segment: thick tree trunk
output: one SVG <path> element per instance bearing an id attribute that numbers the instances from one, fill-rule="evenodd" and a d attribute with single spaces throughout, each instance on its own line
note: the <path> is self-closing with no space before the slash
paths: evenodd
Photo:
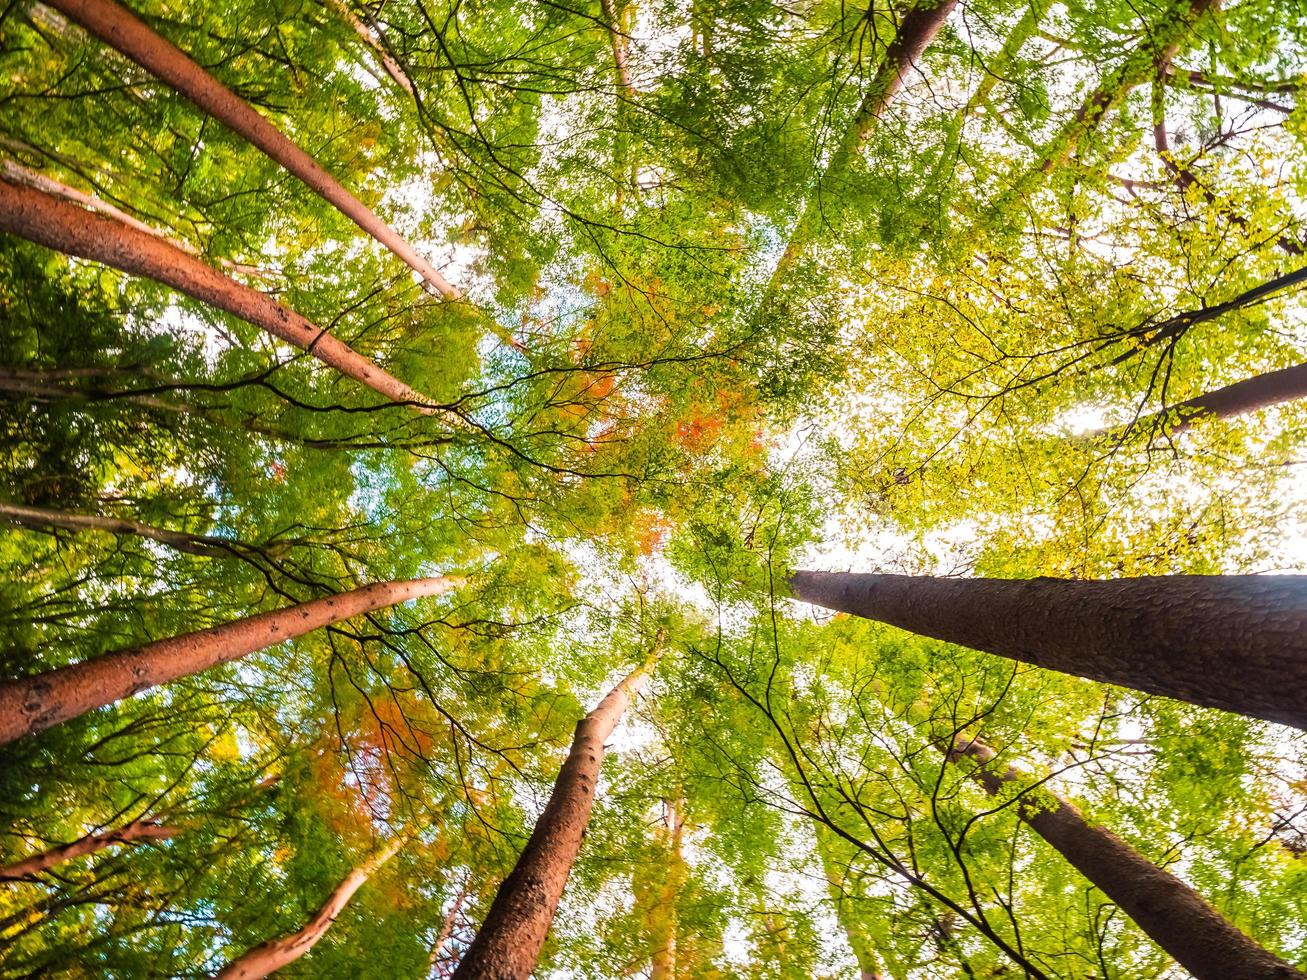
<path id="1" fill-rule="evenodd" d="M 1205 899 L 1180 880 L 1152 863 L 1107 829 L 1091 824 L 1073 804 L 1054 794 L 1042 791 L 1027 796 L 1017 807 L 1020 818 L 1135 921 L 1138 926 L 1198 980 L 1270 980 L 1278 978 L 1302 980 L 1303 974 L 1258 944 L 1224 918 Z M 969 756 L 982 764 L 973 773 L 990 794 L 998 795 L 1006 784 L 1026 782 L 1012 767 L 1000 772 L 991 765 L 996 752 L 979 741 L 958 738 L 949 757 Z"/>
<path id="2" fill-rule="evenodd" d="M 358 889 L 407 842 L 408 837 L 397 837 L 348 874 L 304 927 L 293 933 L 259 944 L 230 963 L 215 975 L 215 980 L 258 980 L 286 966 L 303 956 L 319 942 Z"/>
<path id="3" fill-rule="evenodd" d="M 912 632 L 1054 670 L 1307 729 L 1307 576 L 1168 576 L 1085 581 L 1051 579 L 1007 580 L 799 571 L 789 577 L 793 594 L 806 602 L 887 623 Z"/>
<path id="4" fill-rule="evenodd" d="M 131 274 L 147 276 L 252 324 L 297 347 L 396 402 L 411 403 L 428 413 L 431 400 L 397 379 L 307 319 L 263 293 L 242 284 L 160 238 L 38 190 L 0 179 L 0 232 L 12 233 L 63 253 L 97 261 Z"/>
<path id="5" fill-rule="evenodd" d="M 268 155 L 414 269 L 447 299 L 460 299 L 460 293 L 430 263 L 420 256 L 404 239 L 333 178 L 314 159 L 254 109 L 185 54 L 113 0 L 47 0 L 50 5 L 153 74 Z"/>
<path id="6" fill-rule="evenodd" d="M 423 596 L 438 595 L 460 585 L 462 580 L 451 576 L 379 583 L 214 627 L 108 654 L 38 674 L 0 683 L 0 746 L 166 682 L 202 671 L 342 620 Z"/>
<path id="7" fill-rule="evenodd" d="M 605 742 L 612 733 L 633 696 L 641 689 L 661 652 L 661 633 L 646 661 L 608 693 L 594 710 L 578 723 L 568 758 L 563 764 L 548 803 L 510 875 L 502 883 L 478 933 L 466 951 L 454 976 L 467 980 L 526 980 L 533 972 L 585 832 L 593 806 L 595 790 L 605 751 Z"/>
<path id="8" fill-rule="evenodd" d="M 111 831 L 88 834 L 73 842 L 55 847 L 4 867 L 0 869 L 0 880 L 18 880 L 35 876 L 41 872 L 70 860 L 98 852 L 111 846 L 145 840 L 163 840 L 171 838 L 180 830 L 176 827 L 163 825 L 150 820 L 137 820 Z"/>
<path id="9" fill-rule="evenodd" d="M 1219 388 L 1171 406 L 1166 410 L 1139 420 L 1131 425 L 1131 429 L 1152 429 L 1162 426 L 1168 434 L 1178 435 L 1206 418 L 1231 418 L 1277 405 L 1307 397 L 1307 362 L 1287 368 L 1269 372 Z"/>

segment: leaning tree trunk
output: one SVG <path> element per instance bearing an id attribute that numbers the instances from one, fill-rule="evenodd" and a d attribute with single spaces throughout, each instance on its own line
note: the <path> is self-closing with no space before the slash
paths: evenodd
<path id="1" fill-rule="evenodd" d="M 408 841 L 408 837 L 397 837 L 348 874 L 304 927 L 293 933 L 261 943 L 231 962 L 216 974 L 215 980 L 258 980 L 290 964 L 310 951 L 323 937 L 357 890 Z"/>
<path id="2" fill-rule="evenodd" d="M 330 175 L 317 161 L 254 109 L 185 54 L 114 0 L 47 0 L 50 5 L 153 74 L 268 155 L 409 265 L 446 298 L 459 299 L 461 294 L 429 262 L 420 256 L 403 238 Z"/>
<path id="3" fill-rule="evenodd" d="M 188 676 L 345 619 L 419 597 L 441 594 L 462 583 L 455 577 L 438 577 L 384 582 L 133 648 L 118 651 L 27 677 L 0 682 L 0 746 L 169 681 Z"/>
<path id="4" fill-rule="evenodd" d="M 814 194 L 810 196 L 778 262 L 767 289 L 767 298 L 772 295 L 815 236 L 822 218 L 821 184 L 842 177 L 874 131 L 881 117 L 903 86 L 924 52 L 943 26 L 957 4 L 957 0 L 920 0 L 904 17 L 841 142 L 835 149 Z"/>
<path id="5" fill-rule="evenodd" d="M 67 512 L 50 509 L 0 502 L 0 521 L 36 530 L 45 530 L 53 527 L 76 531 L 92 530 L 115 534 L 128 534 L 162 543 L 180 552 L 206 557 L 230 556 L 259 549 L 239 541 L 208 535 L 202 535 L 159 528 L 129 519 Z"/>
<path id="6" fill-rule="evenodd" d="M 512 872 L 502 883 L 478 933 L 466 951 L 454 976 L 466 980 L 526 980 L 533 972 L 585 832 L 593 806 L 595 789 L 605 752 L 605 741 L 612 733 L 630 701 L 642 687 L 661 653 L 661 633 L 646 661 L 608 693 L 594 710 L 578 723 L 569 754 L 558 775 L 553 792 Z"/>
<path id="7" fill-rule="evenodd" d="M 1093 824 L 1071 803 L 1053 793 L 1041 791 L 1026 795 L 1017 805 L 1020 818 L 1125 912 L 1154 941 L 1198 980 L 1243 980 L 1302 979 L 1305 975 L 1261 946 L 1228 921 L 1191 887 L 1151 862 L 1105 828 Z M 998 795 L 1007 784 L 1024 782 L 1020 774 L 1010 767 L 1001 773 L 991 766 L 996 752 L 979 741 L 959 737 L 949 754 L 952 759 L 966 754 L 982 764 L 973 774 L 990 794 Z"/>
<path id="8" fill-rule="evenodd" d="M 141 231 L 105 215 L 91 212 L 56 196 L 0 177 L 0 232 L 12 233 L 63 253 L 97 261 L 131 274 L 147 276 L 205 303 L 225 311 L 288 342 L 396 402 L 412 404 L 429 413 L 431 400 L 402 382 L 318 326 L 266 294 L 237 282 L 163 239 Z"/>
<path id="9" fill-rule="evenodd" d="M 1167 434 L 1178 435 L 1206 418 L 1232 418 L 1277 405 L 1307 397 L 1307 363 L 1251 377 L 1172 405 L 1166 410 L 1139 420 L 1130 425 L 1129 429 L 1163 429 Z M 1107 430 L 1114 433 L 1123 430 Z"/>
<path id="10" fill-rule="evenodd" d="M 0 869 L 0 880 L 18 880 L 32 877 L 44 871 L 70 860 L 95 853 L 114 845 L 146 840 L 163 840 L 172 838 L 180 829 L 147 820 L 136 820 L 114 830 L 88 834 L 75 841 L 55 847 L 4 867 Z"/>
<path id="11" fill-rule="evenodd" d="M 789 579 L 794 595 L 807 602 L 893 625 L 909 631 L 1058 671 L 1307 729 L 1307 576 L 1167 576 L 1088 581 L 1052 579 L 1008 580 L 797 571 Z"/>

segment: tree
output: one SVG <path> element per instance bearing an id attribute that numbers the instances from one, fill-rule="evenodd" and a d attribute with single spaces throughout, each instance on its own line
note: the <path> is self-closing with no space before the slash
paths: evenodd
<path id="1" fill-rule="evenodd" d="M 215 976 L 221 980 L 251 980 L 268 976 L 304 956 L 322 939 L 358 889 L 404 846 L 408 839 L 401 836 L 389 841 L 352 870 L 331 893 L 319 909 L 302 928 L 291 934 L 267 940 L 242 954 L 222 968 Z"/>
<path id="2" fill-rule="evenodd" d="M 325 625 L 424 596 L 438 595 L 458 586 L 459 580 L 448 576 L 374 584 L 237 621 L 119 651 L 29 677 L 0 683 L 0 702 L 7 722 L 0 729 L 0 743 L 40 731 L 149 688 L 231 661 L 271 645 L 306 634 Z"/>
<path id="3" fill-rule="evenodd" d="M 620 681 L 577 726 L 573 742 L 546 806 L 512 872 L 501 885 L 475 938 L 463 955 L 456 976 L 529 977 L 533 971 L 587 827 L 607 742 L 632 698 L 638 694 L 662 654 L 663 639 L 660 633 L 644 663 Z"/>
<path id="4" fill-rule="evenodd" d="M 1307 580 L 1294 576 L 1178 576 L 1085 582 L 1039 579 L 1012 581 L 799 571 L 789 577 L 795 595 L 804 601 L 886 622 L 911 631 L 1064 672 L 1306 728 L 1304 669 L 1307 653 L 1295 640 L 1302 632 Z"/>
<path id="5" fill-rule="evenodd" d="M 1111 898 L 1160 945 L 1196 977 L 1298 977 L 1302 973 L 1257 944 L 1230 923 L 1182 881 L 1145 859 L 1109 830 L 1091 823 L 1070 801 L 1044 790 L 1021 793 L 1015 800 L 1022 820 Z M 991 795 L 1003 795 L 1006 786 L 1021 783 L 1023 778 L 1012 766 L 1001 772 L 995 768 L 996 751 L 975 738 L 960 736 L 944 750 L 953 759 L 968 757 L 981 764 L 973 773 Z"/>

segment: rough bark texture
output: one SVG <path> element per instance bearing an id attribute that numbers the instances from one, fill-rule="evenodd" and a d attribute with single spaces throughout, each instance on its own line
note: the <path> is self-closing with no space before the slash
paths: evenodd
<path id="1" fill-rule="evenodd" d="M 302 929 L 288 935 L 259 944 L 227 965 L 215 975 L 215 980 L 256 980 L 284 967 L 303 956 L 319 942 L 358 889 L 407 842 L 406 836 L 393 840 L 361 865 L 353 869 L 331 894 L 323 905 Z"/>
<path id="2" fill-rule="evenodd" d="M 895 625 L 905 630 L 1055 670 L 1307 729 L 1307 576 L 1167 576 L 1088 581 L 1050 579 L 1002 580 L 798 571 L 789 578 L 794 595 L 806 602 Z"/>
<path id="3" fill-rule="evenodd" d="M 95 853 L 114 845 L 146 840 L 164 840 L 173 837 L 180 829 L 146 820 L 137 820 L 111 831 L 88 834 L 77 840 L 45 851 L 0 869 L 0 880 L 18 880 L 35 876 L 41 872 L 73 859 Z"/>
<path id="4" fill-rule="evenodd" d="M 234 280 L 164 240 L 41 191 L 0 179 L 0 232 L 12 233 L 61 252 L 97 261 L 128 273 L 147 276 L 259 327 L 305 351 L 392 400 L 421 407 L 432 402 L 301 315 L 284 306 L 271 297 Z"/>
<path id="5" fill-rule="evenodd" d="M 532 974 L 583 838 L 593 806 L 595 789 L 608 740 L 634 694 L 641 688 L 661 652 L 661 637 L 646 662 L 621 682 L 578 724 L 567 760 L 563 764 L 548 803 L 515 866 L 500 887 L 478 933 L 466 951 L 454 976 L 463 980 L 525 980 Z"/>
<path id="6" fill-rule="evenodd" d="M 113 0 L 47 0 L 50 5 L 159 78 L 268 155 L 414 269 L 441 294 L 450 299 L 460 299 L 460 293 L 429 263 L 419 255 L 404 239 L 333 178 L 313 158 L 255 110 L 186 55 Z"/>
<path id="7" fill-rule="evenodd" d="M 410 599 L 444 593 L 461 582 L 450 576 L 379 583 L 210 628 L 104 655 L 35 675 L 0 683 L 0 746 L 155 686 L 196 673 L 353 616 L 391 606 Z"/>
<path id="8" fill-rule="evenodd" d="M 1271 980 L 1277 978 L 1302 980 L 1305 975 L 1253 941 L 1178 878 L 1159 868 L 1105 828 L 1091 824 L 1071 802 L 1043 790 L 1018 805 L 1019 817 L 1134 920 L 1136 924 L 1198 980 Z M 1001 772 L 992 766 L 995 751 L 977 740 L 957 739 L 950 757 L 969 756 L 983 765 L 973 773 L 989 793 L 998 795 L 1006 784 L 1026 781 L 1011 767 Z"/>

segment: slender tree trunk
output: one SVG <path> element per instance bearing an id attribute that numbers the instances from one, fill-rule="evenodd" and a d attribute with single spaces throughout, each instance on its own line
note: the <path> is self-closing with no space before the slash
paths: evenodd
<path id="1" fill-rule="evenodd" d="M 1018 206 L 1034 188 L 1040 177 L 1057 169 L 1075 152 L 1084 136 L 1095 129 L 1100 121 L 1135 88 L 1167 69 L 1198 21 L 1216 5 L 1217 0 L 1182 0 L 1151 30 L 1144 45 L 1126 57 L 1119 67 L 1106 75 L 1079 108 L 1070 122 L 1045 146 L 1039 167 L 1000 198 L 998 208 L 1003 211 Z"/>
<path id="2" fill-rule="evenodd" d="M 379 583 L 202 630 L 111 653 L 27 677 L 0 682 L 0 746 L 169 681 L 188 676 L 351 617 L 420 597 L 441 594 L 460 585 L 462 580 L 451 576 Z"/>
<path id="3" fill-rule="evenodd" d="M 501 885 L 481 927 L 465 953 L 454 977 L 472 980 L 526 980 L 533 972 L 589 821 L 607 741 L 632 698 L 641 689 L 662 651 L 661 632 L 646 661 L 608 693 L 594 710 L 578 723 L 570 752 L 561 769 L 550 798 L 512 872 Z"/>
<path id="4" fill-rule="evenodd" d="M 0 502 L 0 520 L 21 526 L 39 530 L 57 527 L 75 531 L 96 530 L 116 534 L 128 534 L 156 541 L 182 552 L 207 557 L 231 556 L 237 549 L 251 550 L 248 545 L 216 537 L 171 531 L 127 519 L 70 513 L 49 509 L 10 504 Z"/>
<path id="5" fill-rule="evenodd" d="M 651 980 L 675 980 L 677 967 L 678 902 L 688 872 L 682 851 L 682 840 L 684 820 L 684 799 L 665 800 L 671 825 L 661 830 L 668 847 L 667 861 L 661 871 L 663 880 L 649 913 L 650 936 L 653 946 L 651 972 Z"/>
<path id="6" fill-rule="evenodd" d="M 258 980 L 294 962 L 311 950 L 319 942 L 358 889 L 387 861 L 404 846 L 409 838 L 401 836 L 394 839 L 348 874 L 304 927 L 293 933 L 259 944 L 231 962 L 215 975 L 215 980 Z"/>
<path id="7" fill-rule="evenodd" d="M 347 0 L 323 0 L 326 4 L 346 21 L 365 44 L 378 57 L 387 75 L 411 97 L 415 94 L 414 86 L 402 68 L 391 55 L 376 32 L 366 24 L 354 13 Z"/>
<path id="8" fill-rule="evenodd" d="M 0 229 L 62 252 L 103 263 L 128 273 L 147 276 L 201 301 L 225 311 L 288 342 L 396 402 L 411 403 L 428 413 L 431 400 L 397 379 L 307 319 L 263 293 L 239 283 L 164 240 L 41 191 L 0 179 Z"/>
<path id="9" fill-rule="evenodd" d="M 1165 576 L 1093 581 L 1051 579 L 1007 580 L 798 571 L 790 576 L 791 591 L 803 601 L 894 625 L 905 630 L 1050 669 L 1307 729 L 1307 576 Z"/>
<path id="10" fill-rule="evenodd" d="M 846 885 L 847 868 L 834 853 L 832 836 L 827 827 L 815 819 L 811 824 L 818 854 L 827 886 L 828 894 L 834 906 L 835 916 L 846 936 L 859 968 L 860 980 L 888 980 L 887 975 L 882 972 L 878 957 L 871 947 L 851 912 Z M 791 792 L 798 798 L 797 787 L 792 787 Z"/>
<path id="11" fill-rule="evenodd" d="M 1139 927 L 1198 980 L 1245 980 L 1300 979 L 1305 975 L 1259 945 L 1223 917 L 1205 899 L 1180 880 L 1152 863 L 1107 829 L 1091 824 L 1076 806 L 1055 794 L 1044 791 L 1028 795 L 1017 805 L 1020 818 L 1135 921 Z M 961 737 L 955 743 L 949 758 L 969 756 L 982 765 L 972 773 L 992 796 L 999 794 L 1006 785 L 1026 781 L 1012 767 L 1001 772 L 991 766 L 996 754 L 988 745 Z"/>
<path id="12" fill-rule="evenodd" d="M 136 820 L 115 830 L 89 834 L 73 842 L 55 847 L 4 867 L 0 869 L 0 880 L 18 880 L 35 876 L 41 872 L 70 860 L 95 853 L 117 844 L 124 844 L 144 840 L 164 840 L 172 837 L 179 832 L 179 828 L 147 820 Z"/>
<path id="13" fill-rule="evenodd" d="M 114 0 L 47 0 L 50 5 L 153 74 L 268 155 L 419 273 L 428 283 L 448 299 L 461 299 L 459 291 L 390 227 L 332 177 L 314 159 L 253 108 L 186 55 Z"/>
<path id="14" fill-rule="evenodd" d="M 460 889 L 443 922 L 435 941 L 430 948 L 428 960 L 428 975 L 435 970 L 457 925 L 458 917 L 467 896 L 467 886 Z"/>
<path id="15" fill-rule="evenodd" d="M 766 294 L 771 296 L 817 234 L 822 219 L 822 185 L 845 175 L 853 160 L 875 130 L 883 113 L 904 85 L 925 50 L 943 26 L 957 4 L 957 0 L 920 0 L 905 16 L 841 142 L 835 149 L 825 170 L 818 181 L 815 193 L 810 196 L 775 269 Z"/>

